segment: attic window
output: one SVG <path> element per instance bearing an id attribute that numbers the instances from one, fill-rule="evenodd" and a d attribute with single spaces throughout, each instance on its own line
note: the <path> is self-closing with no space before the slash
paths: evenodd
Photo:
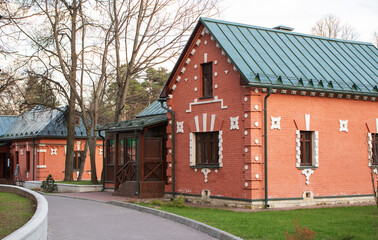
<path id="1" fill-rule="evenodd" d="M 207 63 L 201 64 L 202 66 L 202 78 L 203 98 L 212 98 L 213 96 L 213 91 L 212 68 L 212 62 Z"/>
<path id="2" fill-rule="evenodd" d="M 75 116 L 75 126 L 80 126 L 80 116 Z"/>

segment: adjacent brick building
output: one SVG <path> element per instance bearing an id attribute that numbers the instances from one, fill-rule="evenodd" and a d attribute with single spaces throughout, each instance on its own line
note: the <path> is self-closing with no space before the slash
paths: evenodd
<path id="1" fill-rule="evenodd" d="M 0 179 L 15 179 L 25 181 L 38 181 L 45 180 L 50 173 L 55 180 L 63 180 L 65 167 L 67 129 L 63 111 L 47 109 L 41 106 L 38 106 L 30 110 L 19 116 L 0 116 L 1 133 L 0 140 Z M 74 149 L 75 153 L 74 160 L 74 179 L 76 179 L 79 173 L 80 163 L 83 160 L 84 148 L 86 140 L 86 134 L 85 129 L 78 116 L 75 127 L 75 145 Z M 96 172 L 101 174 L 102 168 L 102 142 L 100 139 L 97 144 L 96 153 Z M 89 151 L 88 149 L 82 180 L 90 179 L 90 164 Z M 17 176 L 15 176 L 17 164 L 18 166 Z"/>

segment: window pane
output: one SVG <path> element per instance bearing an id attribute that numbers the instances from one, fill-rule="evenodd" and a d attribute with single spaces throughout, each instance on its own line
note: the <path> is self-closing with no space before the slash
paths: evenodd
<path id="1" fill-rule="evenodd" d="M 114 164 L 114 156 L 115 150 L 115 146 L 114 142 L 115 143 L 114 139 L 110 139 L 109 141 L 108 139 L 107 150 L 107 164 Z"/>
<path id="2" fill-rule="evenodd" d="M 311 166 L 312 164 L 312 133 L 314 132 L 305 131 L 301 131 L 300 134 L 301 138 L 300 139 L 300 149 L 301 165 L 306 166 Z"/>
<path id="3" fill-rule="evenodd" d="M 136 159 L 136 139 L 127 139 L 126 142 L 127 144 L 126 149 L 127 147 L 126 159 L 127 163 L 129 161 L 134 161 L 135 163 Z"/>
<path id="4" fill-rule="evenodd" d="M 310 160 L 311 154 L 311 146 L 310 142 L 306 142 L 306 151 L 305 149 L 306 155 L 306 163 L 308 166 L 311 162 L 311 158 Z"/>
<path id="5" fill-rule="evenodd" d="M 202 67 L 203 89 L 203 97 L 212 97 L 212 63 L 207 63 L 209 64 L 203 64 Z"/>
<path id="6" fill-rule="evenodd" d="M 196 136 L 196 164 L 218 164 L 218 132 L 208 132 L 204 133 L 197 133 Z"/>
<path id="7" fill-rule="evenodd" d="M 125 162 L 124 147 L 124 139 L 119 139 L 119 160 L 118 164 L 121 166 L 123 166 Z"/>

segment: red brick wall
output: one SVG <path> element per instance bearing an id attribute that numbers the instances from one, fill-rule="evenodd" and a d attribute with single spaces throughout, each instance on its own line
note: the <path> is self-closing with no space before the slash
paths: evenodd
<path id="1" fill-rule="evenodd" d="M 176 191 L 181 193 L 196 194 L 201 194 L 202 189 L 210 190 L 212 196 L 247 198 L 251 198 L 251 191 L 244 187 L 244 148 L 241 142 L 243 135 L 242 130 L 234 130 L 230 131 L 230 117 L 240 116 L 243 109 L 242 101 L 243 97 L 244 89 L 239 83 L 239 73 L 233 70 L 233 65 L 227 62 L 227 57 L 222 55 L 222 50 L 216 46 L 216 42 L 212 40 L 209 34 L 205 34 L 201 36 L 202 29 L 200 29 L 192 45 L 172 81 L 171 88 L 175 83 L 176 87 L 172 94 L 173 98 L 168 100 L 167 103 L 175 111 L 176 117 L 176 121 L 180 122 L 184 121 L 184 133 L 176 133 Z M 189 133 L 195 130 L 193 126 L 194 118 L 198 116 L 200 128 L 201 132 L 203 128 L 203 114 L 207 113 L 207 132 L 210 129 L 211 115 L 215 114 L 217 119 L 216 128 L 220 128 L 223 132 L 223 167 L 216 173 L 213 168 L 208 175 L 208 183 L 204 182 L 205 178 L 200 168 L 196 170 L 190 167 L 189 150 Z M 202 76 L 201 63 L 204 63 L 205 54 L 207 54 L 207 62 L 213 61 L 213 98 L 201 100 L 202 94 Z M 223 110 L 222 107 L 222 102 L 216 102 L 200 105 L 195 105 L 191 106 L 191 112 L 187 112 L 190 108 L 190 103 L 193 103 L 196 99 L 200 102 L 215 100 L 216 95 L 218 99 L 223 101 Z M 172 162 L 172 155 L 168 150 L 167 161 Z M 168 178 L 171 178 L 171 168 L 167 168 Z M 168 137 L 167 147 L 171 148 L 172 144 Z M 202 41 L 199 46 L 195 45 L 198 38 Z M 170 124 L 166 133 L 171 134 L 171 126 Z M 166 191 L 171 191 L 171 185 L 166 187 Z M 186 69 L 184 73 L 180 73 L 183 67 Z M 181 79 L 178 83 L 176 80 L 179 75 Z M 242 121 L 239 121 L 239 127 L 242 128 Z M 190 63 L 186 64 L 187 58 L 190 58 Z M 194 55 L 190 54 L 194 48 L 195 50 Z"/>
<path id="2" fill-rule="evenodd" d="M 288 94 L 273 94 L 268 100 L 268 128 L 271 124 L 270 116 L 276 117 L 281 116 L 281 129 L 268 130 L 269 154 L 268 158 L 269 174 L 269 198 L 302 197 L 303 191 L 312 191 L 315 196 L 332 196 L 349 195 L 372 194 L 372 190 L 370 170 L 368 166 L 368 146 L 367 141 L 368 131 L 366 123 L 378 118 L 377 102 L 358 100 L 323 97 L 295 96 Z M 310 114 L 310 131 L 319 131 L 319 166 L 309 178 L 310 185 L 306 185 L 306 177 L 295 167 L 296 159 L 296 133 L 297 128 L 294 122 L 296 120 L 299 130 L 306 130 L 304 114 Z M 340 127 L 339 120 L 348 120 L 348 132 L 339 131 Z"/>
<path id="3" fill-rule="evenodd" d="M 65 152 L 66 139 L 42 139 L 35 141 L 36 154 L 34 159 L 35 165 L 34 171 L 35 173 L 34 181 L 45 180 L 48 175 L 51 174 L 55 180 L 64 180 L 65 160 L 66 155 Z M 19 164 L 21 176 L 23 181 L 33 181 L 33 142 L 30 140 L 13 141 L 11 148 L 11 153 L 13 158 L 14 166 L 16 165 L 16 150 L 19 154 Z M 98 140 L 96 151 L 96 169 L 98 178 L 101 178 L 102 164 L 102 155 L 99 154 L 99 149 L 102 149 L 102 142 Z M 90 164 L 89 149 L 88 151 L 84 167 L 83 180 L 90 180 L 91 177 L 88 171 L 90 170 Z M 75 140 L 75 151 L 84 151 L 85 140 Z M 27 160 L 26 152 L 30 151 L 30 171 L 27 175 L 26 171 L 27 167 L 26 158 Z M 52 153 L 51 149 L 57 149 L 56 154 L 50 154 Z M 76 171 L 73 173 L 75 181 L 77 177 Z M 80 148 L 78 149 L 77 141 L 80 142 Z"/>

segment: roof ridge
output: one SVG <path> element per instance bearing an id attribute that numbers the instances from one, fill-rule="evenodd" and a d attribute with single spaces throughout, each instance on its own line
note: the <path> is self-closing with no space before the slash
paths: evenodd
<path id="1" fill-rule="evenodd" d="M 233 22 L 209 18 L 202 17 L 201 16 L 200 21 L 205 21 L 224 24 L 237 26 L 242 27 L 253 28 L 261 30 L 276 32 L 294 35 L 320 39 L 330 41 L 340 42 L 358 44 L 362 45 L 366 45 L 375 46 L 373 43 L 369 42 L 346 40 L 335 38 L 331 38 L 314 35 L 296 32 L 291 32 L 282 30 L 278 30 L 271 28 L 253 25 L 241 23 Z"/>

